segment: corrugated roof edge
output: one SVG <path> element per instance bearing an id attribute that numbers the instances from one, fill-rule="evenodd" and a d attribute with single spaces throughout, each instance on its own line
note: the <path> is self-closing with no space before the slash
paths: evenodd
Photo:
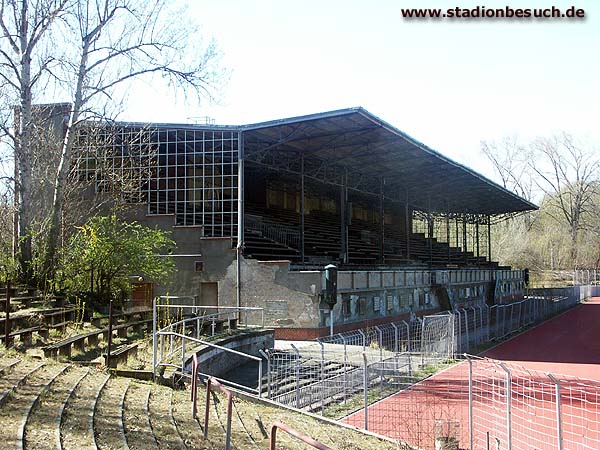
<path id="1" fill-rule="evenodd" d="M 241 126 L 242 131 L 271 127 L 274 126 L 335 117 L 357 113 L 400 137 L 423 151 L 432 155 L 466 172 L 470 175 L 475 177 L 494 188 L 499 190 L 511 196 L 529 206 L 530 210 L 536 210 L 540 207 L 521 197 L 472 169 L 455 161 L 450 158 L 431 148 L 404 132 L 360 106 L 319 113 L 280 119 Z"/>
<path id="2" fill-rule="evenodd" d="M 532 210 L 536 210 L 540 208 L 533 203 L 523 198 L 472 169 L 464 165 L 457 162 L 435 150 L 427 146 L 421 142 L 379 118 L 363 108 L 359 108 L 361 114 L 371 120 L 378 122 L 381 126 L 398 135 L 412 144 L 440 159 L 464 171 L 488 184 L 492 187 L 500 190 L 508 194 L 530 206 Z"/>

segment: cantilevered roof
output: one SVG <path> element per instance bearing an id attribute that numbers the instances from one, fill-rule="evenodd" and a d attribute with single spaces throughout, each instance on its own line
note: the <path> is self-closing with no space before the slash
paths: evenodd
<path id="1" fill-rule="evenodd" d="M 408 202 L 413 207 L 424 211 L 495 215 L 538 209 L 536 205 L 520 197 L 471 169 L 452 160 L 411 137 L 362 108 L 358 107 L 242 126 L 245 158 L 254 163 L 293 173 L 299 173 L 303 160 L 305 176 L 334 184 L 346 184 L 349 188 L 372 193 L 384 192 L 386 197 Z"/>

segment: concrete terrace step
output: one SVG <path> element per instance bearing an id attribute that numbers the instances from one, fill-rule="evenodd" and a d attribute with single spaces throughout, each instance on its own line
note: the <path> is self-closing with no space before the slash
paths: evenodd
<path id="1" fill-rule="evenodd" d="M 146 383 L 130 383 L 127 388 L 123 407 L 123 417 L 125 434 L 128 445 L 131 450 L 158 450 L 159 448 L 151 426 L 149 415 L 149 400 L 151 389 L 151 385 Z"/>
<path id="2" fill-rule="evenodd" d="M 200 384 L 198 395 L 198 419 L 191 416 L 190 390 L 176 390 L 148 382 L 110 376 L 93 368 L 50 362 L 46 364 L 23 355 L 22 359 L 0 357 L 0 392 L 8 392 L 4 404 L 0 404 L 0 448 L 31 450 L 55 449 L 60 450 L 148 449 L 153 450 L 222 450 L 225 446 L 225 435 L 227 402 L 224 394 L 214 391 L 211 397 L 208 439 L 204 440 L 199 420 L 203 418 L 205 407 L 205 389 Z M 249 402 L 236 395 L 233 402 L 231 449 L 267 449 L 269 444 L 267 431 L 273 421 L 292 420 L 291 412 Z M 335 436 L 337 427 L 316 422 L 304 416 L 292 425 L 305 434 L 321 433 L 320 439 L 330 445 L 335 444 L 331 436 Z M 283 436 L 277 448 L 298 448 L 297 442 L 288 440 Z M 366 445 L 359 448 L 389 450 L 390 446 Z M 314 394 L 307 407 L 317 408 L 320 404 Z"/>
<path id="3" fill-rule="evenodd" d="M 98 372 L 92 370 L 81 380 L 68 400 L 63 413 L 60 433 L 63 449 L 70 450 L 93 450 L 97 449 L 94 438 L 93 423 L 97 400 L 100 392 L 104 385 L 109 379 L 108 375 Z"/>
<path id="4" fill-rule="evenodd" d="M 0 406 L 3 406 L 6 401 L 10 400 L 11 396 L 17 388 L 26 382 L 27 378 L 33 375 L 36 371 L 41 369 L 45 364 L 39 362 L 33 363 L 28 361 L 26 362 L 17 361 L 17 364 L 12 363 L 6 364 L 2 373 L 2 377 L 0 380 Z"/>
<path id="5" fill-rule="evenodd" d="M 60 448 L 60 425 L 64 405 L 82 377 L 87 374 L 87 369 L 77 368 L 65 366 L 63 371 L 53 380 L 43 394 L 37 399 L 27 422 L 25 430 L 25 448 L 48 449 L 53 449 Z"/>
<path id="6" fill-rule="evenodd" d="M 130 381 L 129 379 L 111 378 L 104 386 L 100 393 L 94 418 L 94 431 L 96 439 L 96 444 L 100 450 L 107 449 L 129 449 L 125 434 L 123 419 L 124 411 L 124 400 Z"/>
<path id="7" fill-rule="evenodd" d="M 32 368 L 30 364 L 25 363 L 14 368 L 15 375 L 20 378 L 13 384 L 12 391 L 0 409 L 0 441 L 5 449 L 24 449 L 25 429 L 31 413 L 39 398 L 48 388 L 52 381 L 65 370 L 67 366 L 47 365 L 40 365 L 39 363 Z"/>
<path id="8" fill-rule="evenodd" d="M 184 450 L 187 448 L 175 424 L 171 404 L 172 391 L 163 389 L 156 386 L 152 386 L 149 397 L 148 407 L 150 424 L 157 441 L 158 447 L 162 450 Z"/>

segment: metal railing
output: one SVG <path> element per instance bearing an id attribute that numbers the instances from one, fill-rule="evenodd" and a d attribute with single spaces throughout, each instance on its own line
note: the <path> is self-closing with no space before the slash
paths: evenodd
<path id="1" fill-rule="evenodd" d="M 336 417 L 332 410 L 337 405 L 356 404 L 358 395 L 370 399 L 363 405 L 363 409 L 378 399 L 408 387 L 468 352 L 476 351 L 489 343 L 503 339 L 527 327 L 545 320 L 577 305 L 582 297 L 588 297 L 592 293 L 586 286 L 533 292 L 522 301 L 490 307 L 484 304 L 449 312 L 342 333 L 318 339 L 310 343 L 292 345 L 262 353 L 267 362 L 265 389 L 267 397 L 278 402 L 301 409 Z"/>
<path id="2" fill-rule="evenodd" d="M 288 434 L 309 445 L 320 450 L 332 450 L 331 448 L 309 437 L 280 422 L 273 422 L 271 429 L 270 443 L 269 450 L 276 450 L 277 430 L 280 429 Z"/>
<path id="3" fill-rule="evenodd" d="M 264 314 L 262 308 L 243 307 L 245 308 L 209 306 L 158 304 L 155 299 L 153 309 L 153 373 L 155 377 L 161 367 L 170 367 L 180 372 L 181 376 L 188 376 L 195 371 L 194 376 L 210 377 L 214 375 L 194 369 L 192 357 L 203 347 L 210 347 L 238 358 L 244 363 L 253 361 L 258 364 L 258 379 L 256 388 L 242 385 L 215 377 L 220 381 L 260 396 L 262 392 L 262 358 L 222 346 L 206 339 L 216 335 L 227 323 L 229 331 L 239 328 L 258 328 L 264 324 Z M 161 308 L 169 311 L 180 311 L 182 315 L 190 316 L 168 324 L 159 329 L 159 312 Z M 240 325 L 239 317 L 258 313 L 260 325 L 251 325 L 247 319 Z M 194 315 L 204 310 L 217 311 L 202 315 Z M 173 316 L 169 313 L 166 320 L 170 320 Z"/>
<path id="4" fill-rule="evenodd" d="M 245 220 L 245 228 L 251 230 L 259 232 L 262 236 L 291 248 L 298 249 L 300 240 L 300 234 L 298 229 L 291 227 L 266 221 L 264 219 L 246 215 Z"/>

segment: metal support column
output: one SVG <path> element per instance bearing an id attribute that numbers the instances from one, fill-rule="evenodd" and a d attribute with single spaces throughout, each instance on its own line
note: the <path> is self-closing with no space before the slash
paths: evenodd
<path id="1" fill-rule="evenodd" d="M 463 217 L 463 248 L 462 250 L 464 255 L 465 263 L 468 261 L 467 251 L 468 247 L 467 240 L 467 223 L 466 214 L 463 214 L 462 219 Z"/>
<path id="2" fill-rule="evenodd" d="M 341 220 L 340 236 L 341 240 L 340 244 L 340 260 L 344 263 L 348 263 L 349 258 L 348 251 L 348 243 L 347 204 L 348 200 L 347 177 L 347 172 L 343 179 L 343 181 L 340 192 L 340 222 Z"/>
<path id="3" fill-rule="evenodd" d="M 113 319 L 113 303 L 112 298 L 109 302 L 109 309 L 108 328 L 108 332 L 107 347 L 105 361 L 105 367 L 110 367 L 110 362 L 112 346 Z"/>
<path id="4" fill-rule="evenodd" d="M 464 354 L 467 359 L 469 367 L 468 390 L 469 414 L 469 449 L 473 450 L 473 427 L 474 429 L 473 422 L 473 362 L 471 356 Z"/>
<path id="5" fill-rule="evenodd" d="M 450 220 L 448 212 L 446 215 L 446 235 L 447 249 L 447 253 L 448 263 L 452 262 L 451 261 L 451 253 L 450 232 Z"/>
<path id="6" fill-rule="evenodd" d="M 385 223 L 384 200 L 384 190 L 385 180 L 383 177 L 380 181 L 379 209 L 380 226 L 379 261 L 381 264 L 385 264 Z"/>
<path id="7" fill-rule="evenodd" d="M 410 241 L 411 227 L 409 215 L 408 194 L 408 190 L 406 194 L 405 211 L 405 222 L 406 244 L 406 257 L 410 259 Z"/>
<path id="8" fill-rule="evenodd" d="M 456 248 L 460 248 L 461 247 L 459 241 L 459 220 L 458 215 L 455 220 L 455 232 Z"/>
<path id="9" fill-rule="evenodd" d="M 157 303 L 158 297 L 153 298 L 153 379 L 156 381 L 157 354 L 158 348 L 157 329 L 158 325 L 157 308 Z"/>
<path id="10" fill-rule="evenodd" d="M 368 431 L 369 427 L 368 414 L 369 405 L 368 398 L 368 365 L 367 356 L 366 352 L 363 352 L 363 397 L 364 425 L 364 429 Z"/>
<path id="11" fill-rule="evenodd" d="M 428 237 L 428 241 L 429 263 L 429 267 L 433 266 L 432 265 L 433 253 L 433 234 L 434 230 L 433 221 L 432 215 L 430 209 L 427 214 Z"/>
<path id="12" fill-rule="evenodd" d="M 487 222 L 488 236 L 488 261 L 491 262 L 492 260 L 492 252 L 491 233 L 491 218 L 488 214 Z"/>
<path id="13" fill-rule="evenodd" d="M 5 317 L 4 321 L 5 325 L 5 336 L 4 340 L 5 348 L 8 349 L 11 347 L 10 336 L 11 327 L 10 316 L 10 311 L 11 307 L 10 302 L 11 297 L 10 293 L 11 287 L 10 280 L 6 284 L 6 288 L 5 311 Z"/>
<path id="14" fill-rule="evenodd" d="M 546 374 L 555 385 L 556 407 L 556 417 L 557 435 L 558 443 L 557 450 L 563 450 L 564 446 L 563 445 L 562 417 L 561 404 L 561 385 L 559 380 L 555 376 L 550 373 Z"/>
<path id="15" fill-rule="evenodd" d="M 244 139 L 243 132 L 240 131 L 238 135 L 238 183 L 237 226 L 237 247 L 236 251 L 237 257 L 236 269 L 237 273 L 236 294 L 236 305 L 239 309 L 242 304 L 242 277 L 241 262 L 244 244 Z M 238 310 L 238 322 L 240 322 L 240 310 Z"/>
<path id="16" fill-rule="evenodd" d="M 303 265 L 305 261 L 305 243 L 304 239 L 305 215 L 305 182 L 304 169 L 305 171 L 304 162 L 304 153 L 301 156 L 301 175 L 300 186 L 301 190 L 300 195 L 300 227 L 299 246 L 301 262 Z"/>
<path id="17" fill-rule="evenodd" d="M 504 363 L 500 363 L 501 368 L 505 371 L 506 375 L 505 382 L 505 391 L 506 407 L 507 445 L 507 450 L 512 450 L 512 413 L 511 409 L 512 401 L 512 392 L 511 373 L 508 367 Z"/>
<path id="18" fill-rule="evenodd" d="M 477 217 L 476 226 L 476 255 L 478 259 L 480 255 L 480 245 L 479 226 L 479 222 Z M 478 263 L 479 265 L 479 260 Z"/>

